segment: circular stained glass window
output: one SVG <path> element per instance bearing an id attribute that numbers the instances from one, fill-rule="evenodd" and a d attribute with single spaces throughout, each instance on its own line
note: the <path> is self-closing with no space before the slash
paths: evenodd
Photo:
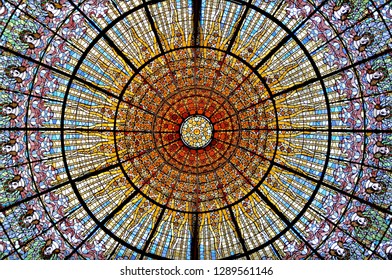
<path id="1" fill-rule="evenodd" d="M 294 0 L 229 0 L 80 0 L 22 1 L 0 0 L 0 258 L 8 259 L 392 259 L 391 205 L 392 201 L 392 114 L 392 56 L 392 10 L 390 1 Z"/>

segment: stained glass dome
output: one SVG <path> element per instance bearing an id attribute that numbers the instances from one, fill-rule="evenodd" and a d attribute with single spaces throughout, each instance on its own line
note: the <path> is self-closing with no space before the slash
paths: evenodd
<path id="1" fill-rule="evenodd" d="M 392 259 L 391 86 L 392 65 L 391 46 L 392 9 L 390 1 L 360 0 L 150 0 L 41 0 L 0 0 L 0 259 Z"/>

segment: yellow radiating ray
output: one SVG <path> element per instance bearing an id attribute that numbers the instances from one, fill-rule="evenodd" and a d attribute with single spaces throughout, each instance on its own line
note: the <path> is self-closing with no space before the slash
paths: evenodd
<path id="1" fill-rule="evenodd" d="M 160 53 L 160 50 L 158 49 L 153 50 L 152 47 L 155 46 L 155 48 L 158 48 L 157 39 L 155 36 L 153 38 L 154 42 L 152 45 L 141 38 L 133 27 L 130 27 L 130 29 L 132 36 L 136 38 L 136 39 L 139 43 L 139 45 L 144 47 L 146 52 L 148 52 L 147 54 L 143 53 L 144 54 L 140 53 L 140 47 L 139 50 L 139 57 L 133 57 L 130 59 L 133 64 L 136 65 L 140 64 L 140 62 L 144 62 L 149 58 L 156 56 L 156 54 Z M 146 70 L 148 71 L 150 70 L 147 66 Z"/>
<path id="2" fill-rule="evenodd" d="M 292 190 L 288 188 L 284 189 L 281 188 L 281 186 L 285 186 L 284 182 L 280 179 L 284 176 L 281 174 L 288 175 L 291 173 L 284 170 L 280 170 L 279 174 L 275 172 L 271 172 L 271 176 L 273 177 L 273 182 L 271 183 L 266 180 L 263 184 L 269 187 L 268 188 L 278 193 L 283 193 L 289 197 L 294 201 L 295 200 L 297 196 L 295 194 Z M 273 201 L 269 193 L 269 192 L 265 190 L 267 189 L 261 188 L 260 189 L 263 193 L 271 202 Z M 276 206 L 279 208 L 277 204 Z"/>
<path id="3" fill-rule="evenodd" d="M 282 133 L 278 145 L 279 145 L 285 148 L 284 151 L 277 149 L 276 154 L 278 156 L 283 155 L 289 157 L 296 157 L 294 156 L 300 153 L 303 155 L 306 155 L 310 157 L 314 157 L 314 151 L 309 150 L 305 147 L 301 145 L 294 144 L 292 140 L 294 137 L 304 134 L 299 132 L 300 133 L 293 134 L 289 134 L 287 135 Z M 286 161 L 284 158 L 279 158 L 283 161 L 285 161 L 288 166 L 291 166 L 291 163 Z"/>
<path id="4" fill-rule="evenodd" d="M 291 63 L 288 65 L 283 65 L 277 68 L 273 69 L 272 69 L 269 71 L 264 71 L 263 74 L 267 76 L 268 75 L 277 74 L 281 77 L 284 77 L 287 73 L 288 72 L 293 69 L 299 66 L 297 63 Z M 282 72 L 283 69 L 283 74 Z"/>
<path id="5" fill-rule="evenodd" d="M 106 187 L 94 193 L 94 196 L 100 197 L 101 196 L 109 196 L 114 193 L 127 189 L 132 189 L 133 191 L 133 187 L 129 184 L 126 184 L 115 187 L 115 182 L 120 180 L 119 179 L 125 178 L 124 177 L 124 176 L 121 170 L 122 169 L 116 169 L 113 171 L 101 173 L 103 174 L 107 174 L 112 177 L 115 173 L 116 177 L 115 175 L 112 180 L 110 180 L 109 184 L 108 182 Z M 125 196 L 127 196 L 126 193 Z"/>
<path id="6" fill-rule="evenodd" d="M 113 134 L 108 134 L 97 132 L 87 132 L 81 131 L 80 134 L 86 135 L 89 137 L 93 136 L 97 136 L 101 138 L 102 140 L 94 145 L 86 148 L 81 148 L 76 150 L 77 155 L 78 154 L 85 154 L 89 155 L 91 154 L 104 156 L 106 159 L 104 163 L 101 164 L 111 164 L 115 162 L 117 162 L 117 155 L 114 143 L 115 143 Z"/>
<path id="7" fill-rule="evenodd" d="M 102 60 L 98 60 L 100 61 L 97 61 L 98 66 L 105 71 L 105 74 L 109 76 L 113 82 L 113 85 L 105 86 L 100 86 L 103 88 L 116 93 L 116 95 L 120 95 L 120 94 L 124 88 L 124 87 L 129 79 L 129 75 L 126 74 L 121 70 L 117 67 L 112 66 Z"/>
<path id="8" fill-rule="evenodd" d="M 110 124 L 114 125 L 114 119 L 113 117 L 115 113 L 118 105 L 119 108 L 118 113 L 118 117 L 116 120 L 118 124 L 125 123 L 125 118 L 120 116 L 123 116 L 123 110 L 128 109 L 124 103 L 117 104 L 118 101 L 107 97 L 105 104 L 101 105 L 90 105 L 90 106 L 80 103 L 74 109 L 72 103 L 67 109 L 67 114 L 73 114 L 76 112 L 80 112 L 84 113 L 87 120 L 101 120 L 100 124 L 90 124 L 89 127 L 90 129 L 97 128 L 101 128 L 103 124 Z M 98 136 L 100 135 L 99 131 L 94 133 L 88 134 Z"/>
<path id="9" fill-rule="evenodd" d="M 141 198 L 136 198 L 131 202 L 135 203 L 138 200 L 140 200 L 138 210 L 138 212 L 133 215 L 133 219 L 129 221 L 129 222 L 126 227 L 126 231 L 130 231 L 133 227 L 140 225 L 140 221 L 147 217 L 148 216 L 158 216 L 158 212 L 160 211 L 160 208 L 158 207 L 151 206 L 151 202 L 149 201 L 145 198 L 139 199 Z M 148 209 L 145 211 L 140 211 L 140 205 L 143 206 L 143 205 Z M 121 212 L 125 211 L 124 207 Z M 146 226 L 143 228 L 147 228 L 147 224 Z"/>
<path id="10" fill-rule="evenodd" d="M 221 242 L 221 238 L 222 234 L 219 232 L 223 229 L 221 229 L 222 218 L 221 211 L 217 212 L 213 212 L 204 214 L 202 215 L 206 217 L 205 218 L 201 220 L 200 228 L 202 228 L 202 226 L 207 225 L 214 239 L 214 245 L 213 243 L 216 252 L 220 255 L 221 255 L 221 245 L 220 247 Z"/>
<path id="11" fill-rule="evenodd" d="M 145 47 L 145 48 L 150 49 L 151 46 L 141 38 L 135 30 L 134 27 L 130 27 L 130 29 L 132 36 L 136 38 L 139 42 L 139 43 Z"/>
<path id="12" fill-rule="evenodd" d="M 263 65 L 262 64 L 258 70 L 259 73 L 262 74 L 269 68 L 276 55 L 276 53 L 274 53 Z M 258 59 L 260 60 L 263 58 Z"/>
<path id="13" fill-rule="evenodd" d="M 166 49 L 173 49 L 177 47 L 176 44 L 177 42 L 180 47 L 182 45 L 181 42 L 185 42 L 185 33 L 183 29 L 179 23 L 178 13 L 176 8 L 173 3 L 174 2 L 170 2 L 171 10 L 170 8 L 171 14 L 170 13 L 172 23 L 170 27 L 171 35 L 172 35 L 170 39 L 168 39 L 166 45 L 170 44 L 169 45 L 169 48 Z M 161 36 L 161 38 L 165 38 L 167 36 Z M 178 37 L 177 34 L 181 34 Z"/>
<path id="14" fill-rule="evenodd" d="M 299 66 L 298 64 L 292 64 L 288 66 L 284 66 L 272 71 L 266 72 L 263 74 L 270 75 L 275 74 L 273 81 L 269 83 L 268 84 L 270 88 L 273 92 L 276 92 L 292 87 L 292 85 L 286 86 L 278 86 L 276 87 L 274 86 L 278 84 L 286 77 L 287 73 Z M 281 70 L 284 69 L 284 70 L 282 73 Z"/>
<path id="15" fill-rule="evenodd" d="M 179 223 L 180 224 L 176 227 L 178 228 L 178 232 L 182 232 L 183 228 L 185 228 L 187 224 L 188 226 L 190 225 L 186 222 L 189 220 L 188 217 L 189 216 L 191 215 L 187 213 L 182 214 L 185 216 L 180 220 L 183 222 Z"/>
<path id="16" fill-rule="evenodd" d="M 311 114 L 312 110 L 313 112 L 315 111 L 314 108 L 308 107 L 306 108 L 305 106 L 303 107 L 309 110 L 301 110 L 291 113 L 290 113 L 286 115 L 282 115 L 278 116 L 279 124 L 286 123 L 284 120 L 288 120 L 292 119 L 297 116 L 304 113 Z M 287 122 L 289 125 L 293 125 L 293 123 L 289 121 Z M 303 128 L 304 127 L 301 123 L 301 126 L 298 126 L 299 129 L 299 127 Z M 294 108 L 296 107 L 291 107 Z M 309 127 L 311 127 L 310 125 Z"/>
<path id="17" fill-rule="evenodd" d="M 217 12 L 214 17 L 211 24 L 211 30 L 202 38 L 201 34 L 205 35 L 204 34 L 204 32 L 200 32 L 200 44 L 206 46 L 210 46 L 215 45 L 216 48 L 220 49 L 225 46 L 221 45 L 222 37 L 222 33 L 221 29 L 220 24 L 222 21 L 223 15 L 222 11 L 218 6 Z M 204 57 L 207 57 L 207 53 L 208 49 L 203 49 L 202 52 L 204 53 Z M 220 7 L 221 3 L 219 3 Z"/>
<path id="18" fill-rule="evenodd" d="M 169 40 L 161 40 L 161 41 L 163 48 L 167 50 L 171 48 L 171 43 L 170 45 Z M 156 29 L 159 37 L 162 38 L 166 38 L 165 34 L 157 27 Z"/>
<path id="19" fill-rule="evenodd" d="M 266 22 L 262 22 L 264 23 L 260 26 L 260 30 L 255 33 L 252 40 L 248 40 L 243 46 L 239 46 L 242 41 L 241 37 L 237 35 L 236 41 L 234 44 L 233 49 L 235 49 L 235 54 L 241 56 L 241 53 L 248 53 L 248 57 L 252 57 L 256 56 L 257 48 L 252 48 L 251 52 L 248 51 L 251 46 L 255 42 L 262 42 L 264 36 L 267 31 L 268 30 L 263 28 Z M 256 62 L 257 63 L 257 59 L 253 62 L 255 63 Z M 263 58 L 259 58 L 258 60 L 260 60 Z"/>

